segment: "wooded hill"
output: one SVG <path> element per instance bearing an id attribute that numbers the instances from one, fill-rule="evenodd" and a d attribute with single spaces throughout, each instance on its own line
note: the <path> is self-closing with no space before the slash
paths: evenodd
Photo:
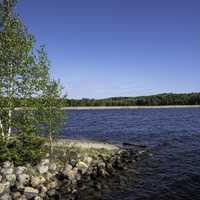
<path id="1" fill-rule="evenodd" d="M 70 107 L 79 106 L 152 106 L 173 105 L 200 105 L 200 93 L 188 93 L 182 94 L 166 93 L 162 93 L 164 94 L 160 94 L 148 96 L 128 97 L 114 97 L 103 99 L 85 99 L 87 98 L 76 100 L 78 99 L 69 99 L 65 100 L 65 106 L 72 106 Z"/>
<path id="2" fill-rule="evenodd" d="M 102 99 L 91 99 L 87 98 L 79 99 L 66 99 L 68 98 L 60 99 L 55 100 L 64 107 L 82 107 L 87 106 L 85 107 L 96 106 L 156 106 L 177 105 L 200 105 L 200 93 L 188 93 L 182 94 L 166 93 L 162 93 L 164 94 L 160 94 L 148 96 L 128 97 L 114 97 Z M 17 98 L 15 100 L 15 107 L 24 107 L 24 101 L 28 102 L 26 104 L 28 107 L 33 106 L 37 103 L 41 104 L 45 103 L 45 99 L 39 98 L 24 99 L 20 98 L 21 99 Z M 5 98 L 0 98 L 1 102 L 5 101 Z"/>

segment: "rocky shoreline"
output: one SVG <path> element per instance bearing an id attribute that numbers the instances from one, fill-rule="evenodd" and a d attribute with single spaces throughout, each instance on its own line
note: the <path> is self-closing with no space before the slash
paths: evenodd
<path id="1" fill-rule="evenodd" d="M 25 200 L 32 199 L 30 200 L 57 199 L 81 199 L 80 193 L 91 188 L 95 190 L 101 190 L 102 184 L 106 184 L 106 180 L 111 178 L 114 174 L 116 175 L 119 171 L 126 170 L 129 165 L 132 165 L 139 160 L 149 152 L 143 148 L 137 148 L 134 146 L 130 146 L 126 144 L 124 147 L 106 149 L 106 148 L 81 148 L 69 145 L 64 148 L 60 146 L 54 147 L 54 151 L 53 156 L 48 155 L 36 166 L 27 165 L 25 166 L 15 166 L 9 161 L 2 163 L 0 169 L 0 200 Z"/>

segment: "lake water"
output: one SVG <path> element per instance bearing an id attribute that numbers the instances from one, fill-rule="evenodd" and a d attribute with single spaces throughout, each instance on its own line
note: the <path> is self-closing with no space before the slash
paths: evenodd
<path id="1" fill-rule="evenodd" d="M 120 189 L 114 184 L 111 192 L 102 194 L 102 199 L 115 200 L 182 200 L 200 200 L 200 108 L 171 108 L 169 109 L 137 109 L 103 110 L 75 110 L 67 111 L 68 119 L 64 129 L 64 135 L 69 138 L 88 139 L 113 143 L 121 143 L 126 142 L 147 145 L 151 150 L 153 155 L 138 163 L 136 167 L 137 173 L 136 177 L 128 181 L 126 187 Z"/>

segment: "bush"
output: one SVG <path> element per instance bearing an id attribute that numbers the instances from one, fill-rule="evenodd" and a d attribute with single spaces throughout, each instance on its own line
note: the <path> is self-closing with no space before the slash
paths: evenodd
<path id="1" fill-rule="evenodd" d="M 28 163 L 32 165 L 35 165 L 45 156 L 46 152 L 45 148 L 43 148 L 45 141 L 45 139 L 41 137 L 33 135 L 34 134 L 21 134 L 13 138 L 8 141 L 6 141 L 0 140 L 0 162 L 8 161 L 12 161 L 16 165 L 23 165 Z"/>

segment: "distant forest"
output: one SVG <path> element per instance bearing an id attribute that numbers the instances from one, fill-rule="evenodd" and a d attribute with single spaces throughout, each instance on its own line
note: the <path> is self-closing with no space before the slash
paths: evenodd
<path id="1" fill-rule="evenodd" d="M 160 94 L 148 96 L 130 97 L 114 97 L 102 99 L 86 99 L 88 98 L 80 99 L 58 99 L 58 102 L 62 104 L 64 108 L 65 107 L 77 107 L 104 106 L 155 106 L 176 105 L 200 105 L 200 93 L 175 94 L 171 93 L 163 93 L 165 94 Z M 29 106 L 34 106 L 36 102 L 42 103 L 46 103 L 40 101 L 46 101 L 42 99 L 31 99 L 27 102 L 29 102 Z M 25 101 L 22 99 L 15 99 L 15 106 L 17 107 L 24 106 L 23 102 Z M 4 99 L 1 99 L 1 103 L 2 101 Z"/>
<path id="2" fill-rule="evenodd" d="M 103 99 L 79 99 L 81 100 L 73 99 L 67 99 L 65 103 L 66 106 L 74 107 L 79 106 L 150 106 L 179 105 L 200 105 L 200 93 L 177 94 L 170 93 L 166 93 L 162 94 L 148 96 L 130 97 L 114 97 Z"/>

